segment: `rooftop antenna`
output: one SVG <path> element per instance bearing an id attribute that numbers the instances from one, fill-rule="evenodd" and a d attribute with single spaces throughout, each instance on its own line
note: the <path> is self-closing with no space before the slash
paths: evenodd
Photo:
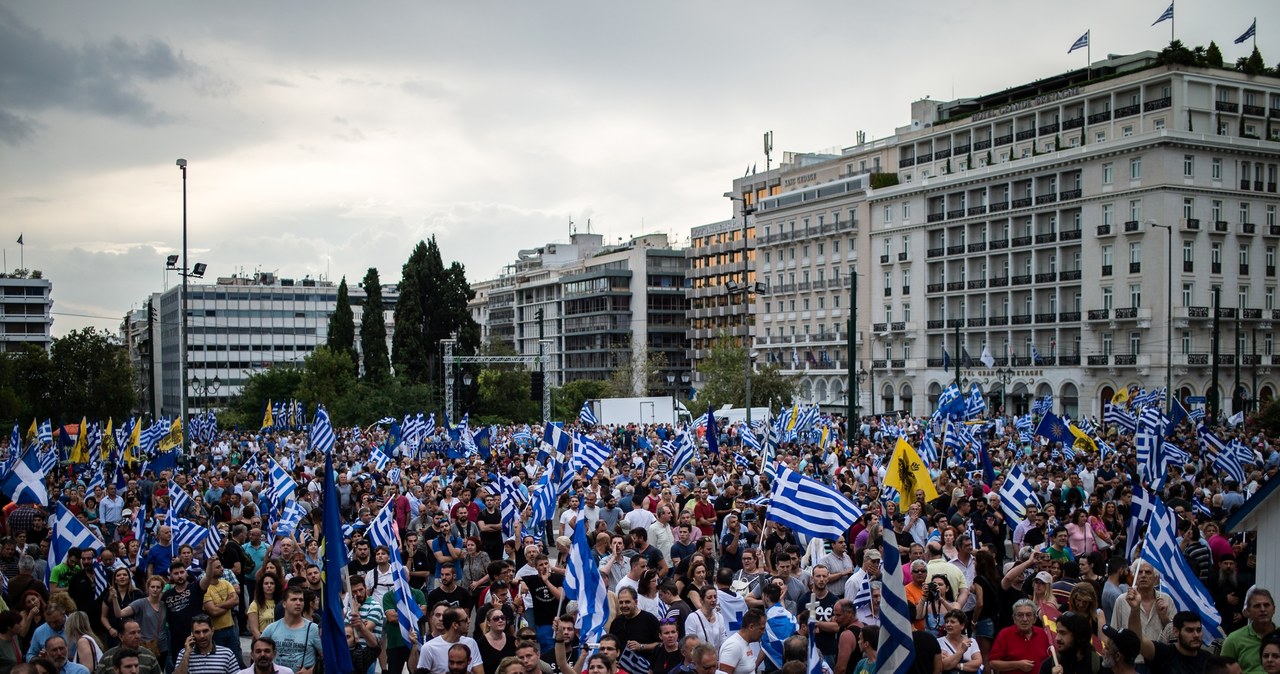
<path id="1" fill-rule="evenodd" d="M 591 232 L 591 218 L 588 218 L 587 227 L 587 233 L 590 234 Z"/>
<path id="2" fill-rule="evenodd" d="M 569 227 L 569 233 L 571 237 L 575 234 L 574 223 L 571 216 L 568 221 Z"/>
<path id="3" fill-rule="evenodd" d="M 764 153 L 766 156 L 766 173 L 771 169 L 771 156 L 773 149 L 773 131 L 766 131 L 763 135 L 763 143 Z"/>

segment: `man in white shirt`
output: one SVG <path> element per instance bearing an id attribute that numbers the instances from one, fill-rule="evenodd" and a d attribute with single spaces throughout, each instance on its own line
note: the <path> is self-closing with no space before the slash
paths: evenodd
<path id="1" fill-rule="evenodd" d="M 260 637 L 253 641 L 251 649 L 251 666 L 239 671 L 238 674 L 294 674 L 293 669 L 275 664 L 276 650 L 274 641 Z"/>
<path id="2" fill-rule="evenodd" d="M 660 551 L 667 564 L 671 565 L 671 548 L 675 541 L 675 535 L 671 525 L 673 514 L 670 507 L 663 505 L 658 508 L 656 521 L 648 526 L 650 544 Z"/>
<path id="3" fill-rule="evenodd" d="M 728 674 L 754 674 L 757 668 L 761 651 L 760 641 L 765 629 L 765 614 L 757 609 L 751 609 L 743 616 L 739 630 L 724 641 L 719 652 L 719 671 Z"/>
<path id="4" fill-rule="evenodd" d="M 444 633 L 430 640 L 422 646 L 419 660 L 417 665 L 418 669 L 427 669 L 433 674 L 448 674 L 448 653 L 450 648 L 456 644 L 464 644 L 470 649 L 471 661 L 468 669 L 473 674 L 482 674 L 483 667 L 477 642 L 470 637 L 464 635 L 468 625 L 468 619 L 466 611 L 460 608 L 452 608 L 447 610 L 442 618 Z"/>
<path id="5" fill-rule="evenodd" d="M 598 505 L 598 497 L 594 491 L 588 489 L 584 496 L 584 505 L 582 509 L 582 514 L 586 519 L 586 531 L 590 534 L 595 531 L 600 515 L 600 509 Z"/>

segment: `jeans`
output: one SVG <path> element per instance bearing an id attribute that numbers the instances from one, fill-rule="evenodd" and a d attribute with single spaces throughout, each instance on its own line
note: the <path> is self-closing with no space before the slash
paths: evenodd
<path id="1" fill-rule="evenodd" d="M 406 646 L 387 648 L 387 670 L 388 674 L 402 674 L 403 670 L 407 663 L 410 653 L 410 648 Z"/>
<path id="2" fill-rule="evenodd" d="M 244 667 L 241 643 L 237 628 L 233 626 L 214 631 L 213 636 L 213 640 L 214 644 L 228 648 L 235 656 L 239 666 Z"/>

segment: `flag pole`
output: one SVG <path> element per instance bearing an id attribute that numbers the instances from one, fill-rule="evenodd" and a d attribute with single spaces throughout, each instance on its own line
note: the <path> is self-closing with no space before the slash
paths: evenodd
<path id="1" fill-rule="evenodd" d="M 1175 35 L 1176 21 L 1176 1 L 1171 3 L 1171 7 L 1174 10 L 1171 14 L 1171 43 L 1176 39 Z"/>

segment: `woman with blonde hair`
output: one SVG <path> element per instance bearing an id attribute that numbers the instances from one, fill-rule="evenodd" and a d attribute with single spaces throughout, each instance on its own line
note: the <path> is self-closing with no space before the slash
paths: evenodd
<path id="1" fill-rule="evenodd" d="M 89 619 L 86 613 L 82 611 L 76 611 L 67 615 L 65 627 L 65 640 L 68 645 L 69 655 L 68 660 L 82 665 L 91 671 L 95 669 L 102 655 L 103 648 L 97 637 L 92 631 Z"/>
<path id="2" fill-rule="evenodd" d="M 500 674 L 500 662 L 516 654 L 515 640 L 511 635 L 506 615 L 502 607 L 490 606 L 484 617 L 483 632 L 477 643 L 484 668 L 485 674 Z"/>

